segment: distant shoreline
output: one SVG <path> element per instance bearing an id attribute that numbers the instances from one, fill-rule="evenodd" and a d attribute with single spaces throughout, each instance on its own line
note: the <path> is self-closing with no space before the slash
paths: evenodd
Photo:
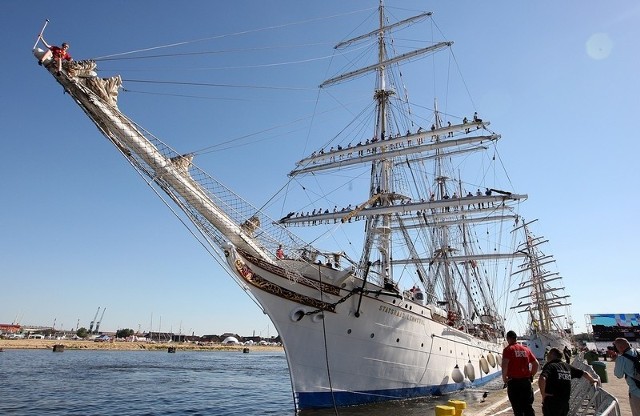
<path id="1" fill-rule="evenodd" d="M 241 351 L 245 348 L 255 351 L 283 351 L 283 347 L 279 346 L 246 345 L 225 345 L 217 343 L 213 344 L 177 343 L 178 342 L 164 343 L 138 342 L 100 342 L 81 340 L 54 340 L 32 339 L 0 339 L 0 349 L 8 350 L 13 349 L 47 349 L 52 350 L 54 345 L 63 345 L 64 349 L 73 350 L 102 350 L 143 351 L 168 350 L 169 347 L 175 347 L 177 351 Z"/>

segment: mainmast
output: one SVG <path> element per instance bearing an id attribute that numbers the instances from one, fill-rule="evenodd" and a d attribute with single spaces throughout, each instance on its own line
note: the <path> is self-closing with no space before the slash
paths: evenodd
<path id="1" fill-rule="evenodd" d="M 378 56 L 378 81 L 379 89 L 374 93 L 377 101 L 378 121 L 375 132 L 375 137 L 382 140 L 385 136 L 387 121 L 387 107 L 392 90 L 387 90 L 386 76 L 386 67 L 383 63 L 386 59 L 386 51 L 384 17 L 384 7 L 383 0 L 380 0 L 379 13 Z M 367 223 L 367 233 L 366 240 L 371 241 L 374 235 L 378 235 L 378 248 L 380 256 L 380 272 L 385 280 L 392 279 L 390 263 L 390 257 L 391 249 L 390 245 L 391 219 L 391 213 L 381 214 L 381 221 L 372 220 Z M 380 202 L 382 206 L 392 205 L 388 195 L 392 190 L 391 186 L 392 166 L 390 159 L 385 158 L 373 163 L 371 173 L 371 182 L 370 197 L 377 193 L 381 194 Z M 361 258 L 361 268 L 370 259 Z M 376 185 L 376 177 L 380 178 Z"/>
<path id="2" fill-rule="evenodd" d="M 407 120 L 395 113 L 395 108 L 406 104 L 397 97 L 394 81 L 395 67 L 405 62 L 450 47 L 454 42 L 442 41 L 398 55 L 391 54 L 389 40 L 391 32 L 402 26 L 416 23 L 432 15 L 428 12 L 386 26 L 385 7 L 379 0 L 378 28 L 366 34 L 339 43 L 335 48 L 342 48 L 375 37 L 376 47 L 375 63 L 328 79 L 321 84 L 322 89 L 369 73 L 375 74 L 374 113 L 375 126 L 370 137 L 356 139 L 357 145 L 318 150 L 297 162 L 295 167 L 288 175 L 292 177 L 318 173 L 338 172 L 356 166 L 368 168 L 370 176 L 367 198 L 353 208 L 284 217 L 278 221 L 285 226 L 345 223 L 354 220 L 365 220 L 363 249 L 359 262 L 359 271 L 369 270 L 376 275 L 380 282 L 400 278 L 393 275 L 401 270 L 411 270 L 404 265 L 415 267 L 417 277 L 425 286 L 428 301 L 446 300 L 455 309 L 474 309 L 469 300 L 464 306 L 457 303 L 460 287 L 454 280 L 458 279 L 461 265 L 477 274 L 480 270 L 473 265 L 488 258 L 471 250 L 455 248 L 459 228 L 466 229 L 467 223 L 501 221 L 513 216 L 513 204 L 527 196 L 496 190 L 492 193 L 447 199 L 447 188 L 452 177 L 443 166 L 453 156 L 484 150 L 492 143 L 500 139 L 499 135 L 487 130 L 488 122 L 476 118 L 456 123 L 443 123 L 436 104 L 434 125 L 430 129 L 402 130 L 398 122 Z M 420 165 L 430 159 L 436 164 L 435 188 L 429 187 L 429 192 L 420 185 L 414 189 L 403 188 L 400 184 L 410 177 L 424 171 Z M 490 254 L 491 259 L 509 259 L 514 257 L 512 252 Z M 471 272 L 468 272 L 466 287 L 470 288 Z M 442 290 L 437 296 L 434 290 L 436 285 Z M 438 196 L 429 199 L 430 191 Z"/>
<path id="3" fill-rule="evenodd" d="M 407 196 L 396 193 L 393 186 L 394 159 L 402 155 L 430 150 L 426 147 L 405 149 L 404 142 L 408 138 L 392 137 L 388 131 L 390 104 L 390 97 L 395 94 L 388 81 L 388 66 L 450 46 L 452 42 L 443 42 L 389 58 L 387 51 L 387 32 L 393 28 L 413 23 L 432 15 L 429 11 L 385 27 L 385 16 L 384 1 L 380 0 L 378 29 L 361 36 L 339 43 L 336 48 L 349 46 L 356 42 L 377 36 L 377 63 L 331 78 L 322 83 L 319 87 L 326 87 L 375 70 L 377 87 L 374 93 L 376 104 L 376 122 L 371 143 L 356 149 L 344 149 L 325 158 L 323 152 L 315 154 L 298 162 L 298 167 L 289 174 L 293 176 L 328 169 L 335 169 L 351 164 L 371 163 L 371 175 L 368 201 L 362 204 L 356 212 L 366 219 L 364 247 L 359 269 L 364 270 L 369 262 L 375 265 L 375 269 L 384 280 L 392 279 L 391 233 L 393 228 L 393 218 L 398 215 L 400 201 L 410 200 Z M 329 214 L 333 220 L 351 218 L 344 215 Z M 301 221 L 294 218 L 282 222 L 291 224 Z M 416 143 L 423 143 L 424 139 L 416 138 Z M 374 258 L 374 250 L 378 252 L 378 257 Z M 493 140 L 486 136 L 483 140 Z M 356 152 L 359 157 L 352 157 Z"/>
<path id="4" fill-rule="evenodd" d="M 442 273 L 444 282 L 444 301 L 449 303 L 449 308 L 456 308 L 455 299 L 455 293 L 453 287 L 453 279 L 451 274 L 449 257 L 454 257 L 449 241 L 448 224 L 443 224 L 433 228 L 433 241 L 440 244 L 434 247 L 434 255 L 441 260 L 433 274 L 435 280 L 439 274 Z M 436 193 L 435 198 L 442 201 L 447 194 L 446 179 L 442 158 L 443 152 L 441 148 L 436 148 L 434 157 L 435 161 L 434 167 L 435 169 L 434 175 L 436 182 Z M 436 130 L 440 128 L 442 124 L 437 108 L 437 100 L 434 100 L 434 126 Z M 438 143 L 442 140 L 441 136 L 438 134 L 433 136 L 434 143 Z M 449 212 L 449 207 L 444 207 L 442 211 Z"/>

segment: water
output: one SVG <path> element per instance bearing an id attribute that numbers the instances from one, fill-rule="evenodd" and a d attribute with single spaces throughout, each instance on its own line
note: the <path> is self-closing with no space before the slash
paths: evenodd
<path id="1" fill-rule="evenodd" d="M 285 357 L 283 353 L 193 352 L 179 352 L 175 354 L 158 351 L 99 351 L 67 350 L 62 353 L 54 353 L 49 350 L 6 350 L 0 354 L 0 414 L 31 415 L 105 415 L 109 414 L 128 415 L 246 415 L 251 414 L 272 415 L 295 414 Z"/>
<path id="2" fill-rule="evenodd" d="M 291 386 L 285 356 L 283 352 L 225 352 L 179 351 L 175 354 L 169 354 L 165 351 L 147 351 L 67 350 L 62 353 L 54 353 L 49 350 L 6 350 L 0 354 L 0 415 L 160 415 L 295 415 Z M 325 409 L 300 412 L 301 416 L 347 415 L 352 416 L 401 414 L 410 416 L 432 414 L 434 406 L 451 398 L 463 400 L 476 400 L 483 391 L 470 390 L 452 397 L 420 399 L 340 409 Z"/>

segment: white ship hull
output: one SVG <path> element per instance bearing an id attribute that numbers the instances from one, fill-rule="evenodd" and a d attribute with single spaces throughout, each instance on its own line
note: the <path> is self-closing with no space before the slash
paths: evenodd
<path id="1" fill-rule="evenodd" d="M 271 319 L 281 337 L 287 357 L 297 409 L 352 405 L 388 400 L 440 394 L 472 385 L 482 385 L 500 374 L 502 344 L 479 339 L 434 319 L 430 308 L 409 300 L 383 295 L 353 295 L 335 306 L 335 311 L 307 314 L 318 310 L 317 306 L 304 303 L 320 301 L 327 307 L 340 301 L 362 285 L 362 281 L 340 271 L 321 266 L 308 266 L 320 272 L 324 283 L 323 292 L 298 281 L 294 282 L 285 277 L 284 269 L 271 265 L 265 270 L 255 258 L 242 257 L 233 250 L 229 250 L 228 263 L 244 281 Z M 457 364 L 465 379 L 455 383 L 453 374 Z M 381 287 L 365 285 L 369 290 L 380 291 Z M 318 280 L 307 280 L 308 285 L 318 284 Z"/>
<path id="2" fill-rule="evenodd" d="M 556 333 L 535 333 L 537 334 L 532 334 L 529 340 L 529 347 L 538 360 L 544 360 L 547 351 L 551 348 L 558 348 L 561 352 L 566 347 L 570 349 L 572 348 L 571 340 Z"/>

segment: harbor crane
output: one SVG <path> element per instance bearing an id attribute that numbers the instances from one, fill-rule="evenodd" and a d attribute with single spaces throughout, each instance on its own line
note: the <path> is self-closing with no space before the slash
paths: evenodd
<path id="1" fill-rule="evenodd" d="M 93 319 L 90 323 L 88 333 L 91 334 L 93 333 L 93 329 L 94 325 L 96 322 L 97 317 L 100 310 L 100 307 L 98 307 L 98 308 L 95 315 Z"/>
<path id="2" fill-rule="evenodd" d="M 106 306 L 103 310 L 99 321 L 97 321 L 95 329 L 95 334 L 99 333 L 99 328 L 101 323 L 104 316 L 105 310 L 106 312 Z"/>

